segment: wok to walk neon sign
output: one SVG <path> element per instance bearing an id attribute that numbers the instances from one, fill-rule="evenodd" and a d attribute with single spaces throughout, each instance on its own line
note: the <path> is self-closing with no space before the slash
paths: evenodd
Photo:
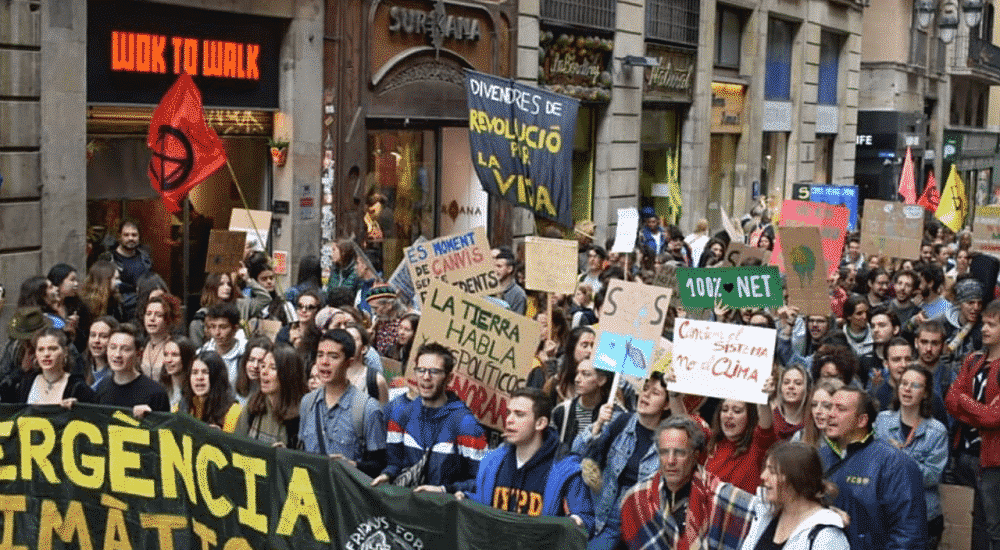
<path id="1" fill-rule="evenodd" d="M 173 74 L 185 73 L 196 76 L 227 78 L 260 81 L 260 44 L 171 36 L 156 34 L 119 31 L 111 31 L 111 70 L 130 73 Z"/>

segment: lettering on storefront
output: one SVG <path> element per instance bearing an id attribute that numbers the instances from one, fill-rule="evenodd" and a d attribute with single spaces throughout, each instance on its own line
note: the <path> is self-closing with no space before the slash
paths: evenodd
<path id="1" fill-rule="evenodd" d="M 433 10 L 429 11 L 394 6 L 389 9 L 389 31 L 406 34 L 421 34 L 430 36 L 436 47 L 440 48 L 437 41 L 445 39 L 472 41 L 478 41 L 481 33 L 479 21 L 474 18 L 457 16 L 447 14 L 444 0 L 438 0 Z"/>
<path id="2" fill-rule="evenodd" d="M 660 47 L 647 46 L 647 56 L 658 58 L 661 63 L 657 66 L 645 69 L 645 98 L 654 100 L 692 102 L 695 59 L 693 54 Z"/>
<path id="3" fill-rule="evenodd" d="M 147 33 L 111 31 L 111 71 L 135 73 L 170 74 L 187 74 L 199 76 L 253 80 L 260 80 L 260 44 L 218 40 L 190 38 Z"/>
<path id="4" fill-rule="evenodd" d="M 539 85 L 544 89 L 588 101 L 610 101 L 612 78 L 608 69 L 614 40 L 593 36 L 586 36 L 548 31 L 542 31 L 540 35 L 540 46 L 542 50 L 542 58 L 539 77 Z"/>

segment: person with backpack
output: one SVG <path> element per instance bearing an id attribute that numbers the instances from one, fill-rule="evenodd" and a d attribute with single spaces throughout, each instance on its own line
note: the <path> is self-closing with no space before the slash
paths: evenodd
<path id="1" fill-rule="evenodd" d="M 826 550 L 848 550 L 850 546 L 844 531 L 844 522 L 841 516 L 826 505 L 825 501 L 835 488 L 831 483 L 824 481 L 822 465 L 817 450 L 809 444 L 797 442 L 780 443 L 769 451 L 763 472 L 760 476 L 761 484 L 752 502 L 753 517 L 741 550 L 767 550 L 777 548 L 785 550 L 810 550 L 814 548 Z"/>
<path id="2" fill-rule="evenodd" d="M 511 393 L 504 433 L 505 443 L 485 456 L 479 467 L 474 491 L 455 493 L 458 499 L 466 498 L 497 509 L 533 516 L 567 516 L 588 533 L 593 531 L 594 519 L 591 492 L 582 479 L 579 458 L 573 455 L 558 458 L 559 442 L 555 431 L 547 422 L 552 408 L 551 400 L 538 388 L 520 388 Z"/>
<path id="3" fill-rule="evenodd" d="M 333 329 L 320 336 L 315 363 L 322 385 L 309 393 L 302 399 L 299 409 L 300 426 L 299 431 L 300 447 L 307 452 L 326 455 L 344 461 L 370 476 L 377 475 L 386 465 L 386 431 L 382 411 L 377 401 L 349 382 L 346 372 L 355 351 L 354 338 L 344 329 Z"/>

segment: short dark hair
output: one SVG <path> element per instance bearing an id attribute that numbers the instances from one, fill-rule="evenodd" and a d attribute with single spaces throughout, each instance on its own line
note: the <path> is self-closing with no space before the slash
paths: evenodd
<path id="1" fill-rule="evenodd" d="M 863 390 L 854 386 L 846 385 L 838 390 L 834 393 L 839 393 L 843 392 L 855 394 L 858 400 L 856 414 L 861 415 L 866 415 L 866 432 L 871 432 L 878 413 L 878 408 L 873 397 Z"/>
<path id="2" fill-rule="evenodd" d="M 225 319 L 235 326 L 238 326 L 240 321 L 240 314 L 235 304 L 230 302 L 222 302 L 214 305 L 209 308 L 205 316 L 206 318 Z"/>
<path id="3" fill-rule="evenodd" d="M 608 254 L 606 250 L 602 247 L 597 245 L 592 245 L 589 249 L 589 251 L 592 251 L 599 256 L 602 260 L 606 260 L 608 258 Z"/>
<path id="4" fill-rule="evenodd" d="M 344 329 L 331 329 L 321 334 L 321 335 L 316 345 L 324 341 L 331 341 L 340 345 L 346 359 L 355 356 L 356 348 L 353 336 Z"/>
<path id="5" fill-rule="evenodd" d="M 797 494 L 805 499 L 822 505 L 836 494 L 836 486 L 824 480 L 824 473 L 820 457 L 816 448 L 806 442 L 780 442 L 769 451 L 768 456 L 778 473 L 784 476 L 785 481 L 793 490 Z"/>
<path id="6" fill-rule="evenodd" d="M 944 283 L 945 280 L 944 273 L 941 267 L 933 264 L 921 264 L 916 267 L 916 271 L 920 276 L 923 279 L 930 282 L 931 288 L 936 292 L 938 292 Z"/>
<path id="7" fill-rule="evenodd" d="M 118 225 L 117 232 L 116 234 L 120 235 L 124 228 L 128 226 L 132 226 L 139 232 L 139 227 L 136 221 L 127 218 L 120 221 Z"/>
<path id="8" fill-rule="evenodd" d="M 271 264 L 266 254 L 260 251 L 254 251 L 244 262 L 247 268 L 248 276 L 252 279 L 257 280 L 261 273 L 265 271 L 272 270 Z"/>
<path id="9" fill-rule="evenodd" d="M 871 270 L 867 272 L 866 280 L 870 286 L 875 280 L 878 276 L 883 274 L 889 276 L 885 269 L 879 267 Z"/>
<path id="10" fill-rule="evenodd" d="M 918 339 L 921 332 L 929 332 L 929 333 L 941 335 L 943 342 L 946 335 L 946 330 L 942 322 L 937 319 L 933 319 L 924 322 L 919 325 L 915 333 Z"/>
<path id="11" fill-rule="evenodd" d="M 901 323 L 897 314 L 888 307 L 884 305 L 879 305 L 868 310 L 868 321 L 870 322 L 876 316 L 883 315 L 888 317 L 892 326 L 896 327 L 900 327 Z"/>
<path id="12" fill-rule="evenodd" d="M 448 348 L 437 342 L 429 342 L 421 345 L 414 356 L 417 361 L 421 356 L 426 354 L 437 355 L 442 359 L 446 376 L 451 374 L 454 369 L 456 361 L 453 353 Z"/>
<path id="13" fill-rule="evenodd" d="M 503 260 L 510 266 L 516 265 L 516 258 L 512 250 L 508 247 L 504 246 L 499 246 L 501 247 L 497 247 L 497 251 L 496 260 Z"/>
<path id="14" fill-rule="evenodd" d="M 512 399 L 519 397 L 523 397 L 529 399 L 533 402 L 532 409 L 533 414 L 536 419 L 544 417 L 550 417 L 552 412 L 553 407 L 552 400 L 540 388 L 528 387 L 526 386 L 515 389 L 510 395 Z"/>
<path id="15" fill-rule="evenodd" d="M 847 320 L 854 314 L 858 306 L 862 304 L 868 305 L 867 297 L 860 294 L 856 294 L 852 293 L 844 303 L 842 315 L 842 319 Z"/>
<path id="16" fill-rule="evenodd" d="M 892 279 L 894 283 L 897 283 L 900 277 L 910 277 L 912 282 L 914 286 L 915 291 L 918 286 L 920 281 L 916 272 L 912 270 L 907 269 L 903 269 L 895 272 Z"/>

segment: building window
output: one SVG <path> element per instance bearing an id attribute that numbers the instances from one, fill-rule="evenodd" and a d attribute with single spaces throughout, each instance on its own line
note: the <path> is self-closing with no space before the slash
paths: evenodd
<path id="1" fill-rule="evenodd" d="M 646 23 L 645 30 L 647 39 L 660 40 L 686 46 L 697 47 L 698 43 L 699 15 L 699 0 L 646 0 Z"/>
<path id="2" fill-rule="evenodd" d="M 792 23 L 783 20 L 770 18 L 768 24 L 765 82 L 765 100 L 790 100 L 791 79 L 792 43 L 794 31 Z"/>
<path id="3" fill-rule="evenodd" d="M 716 53 L 715 65 L 718 67 L 739 70 L 740 66 L 742 31 L 744 19 L 740 11 L 720 5 L 717 14 Z"/>
<path id="4" fill-rule="evenodd" d="M 836 136 L 832 134 L 820 134 L 816 135 L 815 150 L 814 173 L 813 182 L 821 184 L 832 184 L 833 158 L 834 145 Z"/>
<path id="5" fill-rule="evenodd" d="M 615 31 L 615 22 L 616 0 L 542 0 L 540 8 L 540 14 L 543 19 L 551 22 L 599 29 L 611 31 Z"/>
<path id="6" fill-rule="evenodd" d="M 843 40 L 842 36 L 822 30 L 821 35 L 820 54 L 818 78 L 818 92 L 817 103 L 827 105 L 836 105 L 838 93 L 839 60 Z"/>
<path id="7" fill-rule="evenodd" d="M 784 191 L 784 184 L 786 177 L 788 142 L 789 134 L 785 132 L 763 132 L 761 176 L 761 194 L 765 196 L 788 196 Z"/>

